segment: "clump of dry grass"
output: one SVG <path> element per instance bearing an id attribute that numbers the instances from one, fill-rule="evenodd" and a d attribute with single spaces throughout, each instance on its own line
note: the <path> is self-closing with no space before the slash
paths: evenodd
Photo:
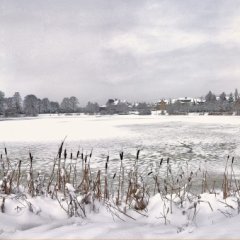
<path id="1" fill-rule="evenodd" d="M 191 193 L 194 186 L 194 179 L 198 174 L 202 174 L 201 192 L 215 193 L 215 179 L 212 183 L 206 169 L 205 171 L 200 168 L 195 171 L 191 171 L 188 166 L 184 167 L 180 165 L 178 169 L 173 173 L 172 166 L 172 162 L 170 158 L 165 159 L 161 158 L 155 169 L 145 172 L 139 172 L 140 149 L 137 150 L 136 156 L 133 160 L 133 165 L 130 169 L 126 170 L 124 162 L 124 153 L 122 150 L 119 155 L 119 169 L 113 176 L 109 168 L 111 165 L 111 159 L 109 153 L 103 163 L 105 166 L 104 171 L 99 170 L 95 172 L 91 168 L 91 163 L 93 152 L 86 153 L 82 150 L 78 150 L 76 154 L 72 153 L 68 154 L 67 149 L 64 149 L 65 138 L 59 146 L 57 155 L 54 159 L 51 171 L 47 174 L 43 174 L 34 168 L 33 154 L 29 151 L 29 162 L 27 172 L 25 173 L 22 168 L 22 161 L 14 164 L 8 156 L 7 149 L 4 149 L 4 154 L 0 155 L 1 165 L 1 191 L 0 195 L 2 200 L 1 207 L 1 212 L 4 212 L 6 197 L 11 194 L 17 194 L 24 190 L 32 197 L 41 196 L 46 196 L 57 200 L 66 213 L 70 216 L 86 217 L 86 212 L 85 208 L 88 204 L 93 211 L 97 211 L 96 201 L 103 204 L 110 212 L 119 218 L 121 214 L 131 218 L 133 218 L 127 214 L 127 210 L 131 209 L 145 216 L 148 206 L 150 197 L 158 193 L 165 204 L 163 206 L 162 217 L 167 225 L 167 216 L 173 213 L 173 206 L 178 198 L 179 207 L 183 207 L 184 203 L 189 197 L 189 193 Z M 222 189 L 224 199 L 234 194 L 239 196 L 239 183 L 236 178 L 234 170 L 234 158 L 230 161 L 230 156 L 228 156 L 223 176 Z M 27 174 L 27 178 L 22 177 Z M 165 168 L 165 174 L 162 173 Z"/>

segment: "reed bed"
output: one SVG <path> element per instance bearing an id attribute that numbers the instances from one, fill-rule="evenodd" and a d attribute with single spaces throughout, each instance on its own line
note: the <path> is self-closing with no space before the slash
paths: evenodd
<path id="1" fill-rule="evenodd" d="M 51 168 L 43 172 L 38 171 L 34 165 L 34 156 L 29 151 L 29 159 L 23 170 L 21 159 L 17 162 L 11 160 L 6 147 L 0 157 L 0 162 L 1 166 L 0 173 L 0 211 L 4 214 L 6 201 L 10 195 L 28 204 L 29 211 L 34 211 L 32 205 L 27 199 L 41 196 L 57 200 L 62 209 L 66 212 L 69 217 L 77 217 L 86 218 L 89 211 L 98 212 L 98 205 L 104 205 L 112 215 L 120 219 L 124 217 L 135 219 L 129 214 L 129 210 L 136 212 L 141 215 L 147 216 L 149 201 L 152 196 L 159 194 L 164 204 L 162 210 L 161 217 L 166 225 L 168 222 L 168 215 L 173 213 L 175 206 L 183 209 L 186 201 L 192 203 L 193 217 L 197 215 L 197 205 L 201 202 L 200 195 L 202 193 L 217 194 L 217 188 L 220 188 L 224 200 L 233 195 L 238 199 L 240 208 L 240 183 L 234 171 L 234 157 L 227 156 L 225 167 L 221 180 L 214 179 L 208 172 L 206 168 L 200 166 L 195 170 L 190 169 L 187 162 L 178 165 L 177 169 L 172 169 L 172 160 L 169 158 L 160 158 L 156 165 L 140 171 L 140 167 L 141 149 L 137 150 L 131 166 L 124 165 L 125 154 L 122 150 L 119 154 L 119 167 L 116 172 L 108 171 L 111 167 L 111 156 L 107 155 L 103 162 L 104 169 L 92 170 L 91 164 L 94 160 L 93 155 L 93 150 L 87 153 L 80 149 L 75 153 L 67 151 L 64 147 L 65 139 L 59 147 Z"/>

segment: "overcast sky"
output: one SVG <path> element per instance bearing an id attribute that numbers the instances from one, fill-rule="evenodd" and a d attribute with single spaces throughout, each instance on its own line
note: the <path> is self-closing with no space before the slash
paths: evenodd
<path id="1" fill-rule="evenodd" d="M 30 93 L 36 94 L 39 98 L 48 97 L 53 100 L 60 100 L 65 96 L 75 95 L 84 104 L 89 100 L 104 103 L 109 98 L 114 97 L 133 101 L 137 100 L 154 101 L 163 97 L 198 96 L 205 95 L 210 89 L 217 93 L 224 91 L 229 92 L 240 87 L 240 0 L 94 0 L 0 0 L 0 88 L 8 97 L 18 90 L 24 96 Z"/>

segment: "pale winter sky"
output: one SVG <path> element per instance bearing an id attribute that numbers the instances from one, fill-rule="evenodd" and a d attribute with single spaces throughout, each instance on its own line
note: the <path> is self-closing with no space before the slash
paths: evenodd
<path id="1" fill-rule="evenodd" d="M 198 96 L 204 95 L 210 89 L 217 93 L 224 91 L 229 92 L 240 87 L 240 0 L 102 0 L 0 0 L 0 88 L 8 97 L 18 90 L 23 96 L 29 93 L 35 93 L 39 98 L 48 97 L 53 100 L 60 100 L 65 96 L 70 96 L 74 95 L 79 98 L 81 104 L 90 100 L 104 103 L 110 96 L 129 100 L 144 100 L 148 101 L 157 100 L 163 97 Z"/>

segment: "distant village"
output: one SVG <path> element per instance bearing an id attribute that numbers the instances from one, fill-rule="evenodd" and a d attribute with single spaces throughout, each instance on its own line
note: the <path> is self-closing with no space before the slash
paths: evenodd
<path id="1" fill-rule="evenodd" d="M 106 115 L 114 115 L 112 114 L 125 115 L 131 114 L 138 115 L 149 115 L 153 114 L 158 115 L 186 115 L 190 113 L 197 113 L 200 115 L 206 114 L 211 115 L 240 115 L 240 99 L 237 88 L 233 93 L 227 94 L 223 92 L 219 95 L 216 95 L 210 91 L 206 95 L 205 97 L 196 98 L 186 97 L 182 97 L 174 99 L 169 99 L 161 98 L 157 101 L 152 103 L 140 102 L 136 102 L 132 103 L 127 101 L 114 98 L 112 99 L 108 99 L 104 105 L 100 105 L 95 102 L 88 102 L 86 106 L 80 106 L 78 99 L 74 96 L 70 97 L 65 97 L 60 104 L 55 101 L 51 101 L 47 98 L 40 99 L 32 94 L 25 96 L 23 100 L 19 92 L 17 92 L 11 97 L 5 97 L 4 93 L 0 90 L 0 117 L 36 116 L 40 114 L 64 114 L 69 115 L 73 114 Z"/>

